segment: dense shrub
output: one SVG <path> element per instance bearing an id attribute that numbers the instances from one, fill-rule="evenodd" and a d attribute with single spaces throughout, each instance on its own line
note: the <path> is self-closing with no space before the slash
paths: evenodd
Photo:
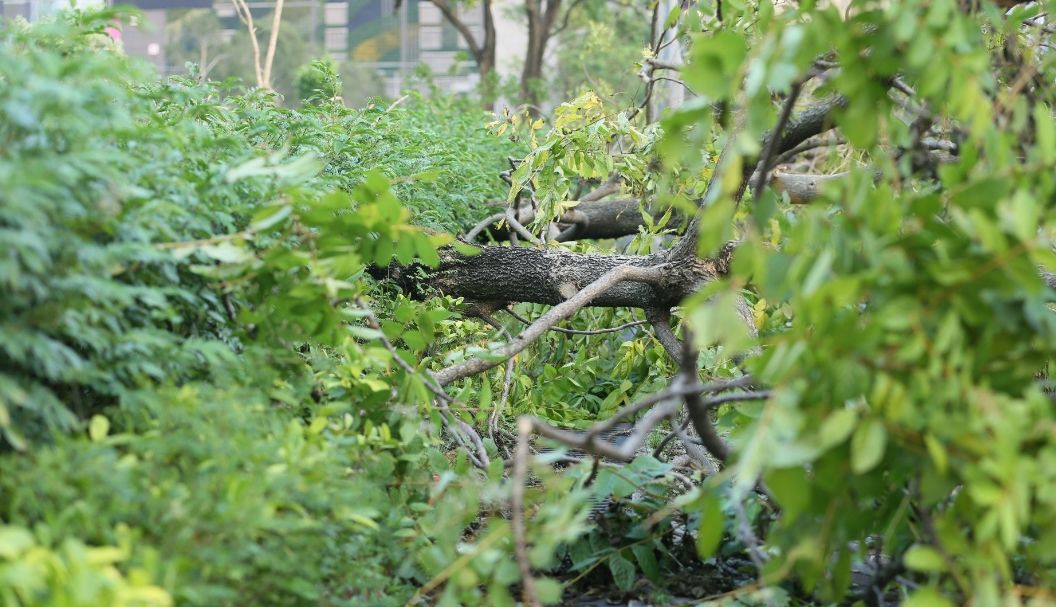
<path id="1" fill-rule="evenodd" d="M 393 386 L 418 386 L 394 366 L 389 351 L 365 344 L 374 332 L 351 324 L 360 312 L 348 302 L 371 294 L 362 272 L 368 262 L 434 263 L 441 238 L 421 231 L 393 193 L 413 196 L 423 224 L 440 227 L 484 213 L 468 202 L 503 195 L 497 168 L 509 144 L 484 138 L 484 115 L 470 105 L 412 99 L 397 107 L 353 110 L 331 101 L 288 110 L 274 94 L 229 95 L 223 86 L 181 78 L 158 81 L 143 66 L 111 49 L 98 34 L 112 15 L 71 15 L 30 27 L 6 22 L 0 32 L 0 246 L 0 432 L 0 521 L 5 524 L 0 554 L 0 597 L 8 605 L 141 605 L 175 602 L 194 605 L 291 604 L 403 604 L 424 574 L 412 556 L 425 545 L 413 513 L 425 509 L 434 475 L 450 466 L 415 410 L 424 394 L 420 387 L 394 400 Z M 462 512 L 462 499 L 456 498 L 446 514 Z M 450 134 L 484 143 L 468 145 L 450 139 Z"/>
<path id="2" fill-rule="evenodd" d="M 7 143 L 0 152 L 0 222 L 6 253 L 0 258 L 0 281 L 6 293 L 0 306 L 0 425 L 8 443 L 20 448 L 46 428 L 64 430 L 129 387 L 152 381 L 197 378 L 239 341 L 232 311 L 239 295 L 225 285 L 209 281 L 195 265 L 234 261 L 224 242 L 200 249 L 172 246 L 184 242 L 243 231 L 256 209 L 283 197 L 291 186 L 305 194 L 354 188 L 374 169 L 401 180 L 394 190 L 414 200 L 420 224 L 446 228 L 488 211 L 471 207 L 469 202 L 501 196 L 499 140 L 477 146 L 454 144 L 485 133 L 481 112 L 458 103 L 433 107 L 418 98 L 407 108 L 351 110 L 332 102 L 295 111 L 278 106 L 276 97 L 258 93 L 225 98 L 223 89 L 178 78 L 153 84 L 140 64 L 116 53 L 63 48 L 77 40 L 58 23 L 5 30 L 0 56 L 0 134 Z"/>

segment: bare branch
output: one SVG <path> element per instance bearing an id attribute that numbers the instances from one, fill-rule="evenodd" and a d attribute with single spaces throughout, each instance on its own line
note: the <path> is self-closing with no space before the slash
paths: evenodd
<path id="1" fill-rule="evenodd" d="M 614 194 L 619 192 L 620 188 L 621 177 L 617 174 L 613 174 L 607 181 L 594 190 L 580 197 L 580 202 L 592 202 L 600 200 L 609 195 Z"/>
<path id="2" fill-rule="evenodd" d="M 452 6 L 447 0 L 428 0 L 441 11 L 444 16 L 459 33 L 465 41 L 475 59 L 480 63 L 483 59 L 483 50 L 472 31 L 468 26 L 458 15 L 457 8 Z"/>
<path id="3" fill-rule="evenodd" d="M 700 393 L 691 393 L 684 396 L 689 417 L 705 448 L 718 460 L 724 464 L 728 458 L 728 450 L 724 442 L 718 434 L 711 418 L 711 409 L 702 398 Z M 698 372 L 696 367 L 697 353 L 693 345 L 693 338 L 688 328 L 684 326 L 683 349 L 681 364 L 681 374 L 687 381 L 691 378 L 696 381 Z"/>
<path id="4" fill-rule="evenodd" d="M 468 242 L 472 242 L 478 236 L 488 227 L 507 217 L 506 212 L 500 212 L 489 216 L 479 222 L 468 232 L 464 235 L 463 239 Z"/>
<path id="5" fill-rule="evenodd" d="M 649 58 L 644 61 L 651 66 L 655 70 L 660 70 L 681 71 L 684 67 L 683 65 L 668 63 L 653 58 Z"/>
<path id="6" fill-rule="evenodd" d="M 827 183 L 846 178 L 851 172 L 846 172 L 828 175 L 804 174 L 798 174 L 778 172 L 773 173 L 771 186 L 778 193 L 787 193 L 792 204 L 801 204 L 808 203 L 819 197 L 822 187 Z"/>
<path id="7" fill-rule="evenodd" d="M 526 539 L 526 529 L 524 496 L 527 477 L 528 460 L 530 456 L 528 448 L 528 437 L 532 427 L 531 421 L 526 418 L 521 418 L 518 422 L 518 436 L 512 477 L 511 504 L 511 530 L 513 535 L 515 556 L 520 570 L 522 581 L 522 599 L 525 604 L 534 607 L 541 606 L 536 594 L 534 581 L 529 560 Z"/>
<path id="8" fill-rule="evenodd" d="M 669 310 L 658 308 L 650 308 L 645 310 L 645 314 L 648 320 L 653 327 L 657 339 L 672 358 L 677 364 L 681 364 L 682 358 L 682 347 L 677 338 L 670 327 L 670 323 L 671 315 Z"/>
<path id="9" fill-rule="evenodd" d="M 616 326 L 593 330 L 580 330 L 551 326 L 549 330 L 566 334 L 575 335 L 598 335 L 622 331 L 623 330 L 647 324 L 650 321 L 644 320 L 639 320 L 626 323 Z M 528 325 L 532 322 L 521 316 L 510 308 L 504 310 L 511 316 L 523 324 Z"/>
<path id="10" fill-rule="evenodd" d="M 570 18 L 576 7 L 585 0 L 573 0 L 564 13 L 561 25 L 552 29 L 550 35 L 555 36 L 566 30 L 569 26 Z"/>
<path id="11" fill-rule="evenodd" d="M 624 265 L 610 270 L 562 303 L 555 306 L 531 325 L 509 344 L 491 353 L 485 358 L 475 358 L 452 365 L 433 374 L 434 378 L 441 387 L 452 382 L 481 372 L 491 368 L 522 351 L 558 322 L 567 318 L 613 286 L 624 281 L 655 283 L 660 280 L 662 272 L 659 266 L 647 267 Z"/>
<path id="12" fill-rule="evenodd" d="M 797 156 L 805 152 L 822 147 L 833 147 L 846 144 L 846 140 L 841 137 L 834 137 L 830 138 L 808 140 L 779 155 L 774 161 L 772 165 L 777 166 L 786 163 Z"/>
<path id="13" fill-rule="evenodd" d="M 673 429 L 673 433 L 679 440 L 682 444 L 688 456 L 700 465 L 708 475 L 714 475 L 718 473 L 715 463 L 709 458 L 707 452 L 691 440 L 686 431 L 686 426 L 691 421 L 687 416 L 686 425 L 678 425 Z"/>
<path id="14" fill-rule="evenodd" d="M 263 70 L 263 79 L 267 88 L 271 90 L 271 76 L 274 57 L 278 41 L 278 38 L 284 4 L 284 0 L 276 0 L 272 21 L 272 27 L 270 32 L 268 45 Z"/>
<path id="15" fill-rule="evenodd" d="M 756 196 L 760 195 L 767 183 L 772 159 L 780 146 L 782 138 L 782 133 L 791 116 L 793 108 L 802 90 L 803 80 L 797 80 L 792 86 L 790 93 L 786 99 L 777 123 L 766 143 L 763 154 L 758 165 L 757 176 L 753 189 Z"/>
<path id="16" fill-rule="evenodd" d="M 232 0 L 234 4 L 240 20 L 246 25 L 249 35 L 254 63 L 254 70 L 258 87 L 263 88 L 268 88 L 267 82 L 265 81 L 260 61 L 260 50 L 253 18 L 249 8 L 245 0 Z"/>
<path id="17" fill-rule="evenodd" d="M 527 230 L 515 217 L 512 209 L 507 209 L 505 216 L 507 223 L 521 236 L 533 244 L 541 246 L 542 242 Z"/>
<path id="18" fill-rule="evenodd" d="M 599 422 L 584 432 L 575 432 L 554 427 L 541 420 L 533 418 L 521 418 L 531 420 L 533 430 L 540 435 L 592 455 L 623 461 L 632 459 L 651 431 L 664 419 L 674 414 L 679 406 L 678 398 L 691 394 L 716 393 L 749 385 L 753 378 L 747 376 L 724 382 L 703 385 L 696 381 L 687 384 L 683 376 L 675 377 L 670 387 L 625 407 L 606 420 Z M 630 436 L 617 447 L 597 438 L 617 425 L 622 420 L 659 403 L 664 404 L 654 408 L 636 424 Z"/>

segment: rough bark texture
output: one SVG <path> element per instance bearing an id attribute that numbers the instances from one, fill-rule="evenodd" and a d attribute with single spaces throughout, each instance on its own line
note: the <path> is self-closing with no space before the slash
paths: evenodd
<path id="1" fill-rule="evenodd" d="M 644 223 L 638 201 L 632 199 L 598 202 L 580 203 L 568 217 L 574 221 L 563 233 L 562 241 L 585 239 L 595 239 L 616 238 L 637 233 L 639 229 Z"/>
<path id="2" fill-rule="evenodd" d="M 472 301 L 500 305 L 510 302 L 526 302 L 555 305 L 566 300 L 610 270 L 625 265 L 660 268 L 662 277 L 657 285 L 629 282 L 620 283 L 592 301 L 591 306 L 649 308 L 674 306 L 704 283 L 724 273 L 728 267 L 728 251 L 715 260 L 688 258 L 669 264 L 665 255 L 639 256 L 581 254 L 554 249 L 484 246 L 477 255 L 464 256 L 451 247 L 441 250 L 441 267 L 421 273 L 400 268 L 389 268 L 389 278 L 396 280 L 413 293 L 423 295 L 430 289 Z"/>
<path id="3" fill-rule="evenodd" d="M 576 240 L 617 238 L 638 233 L 640 226 L 644 225 L 639 201 L 634 198 L 593 202 L 582 202 L 556 221 L 561 233 L 557 240 L 562 242 Z M 508 225 L 501 222 L 502 217 L 499 212 L 492 216 L 495 224 L 471 234 L 475 237 L 483 232 L 496 241 L 504 241 L 509 239 L 511 230 Z M 531 224 L 534 220 L 534 211 L 521 209 L 517 218 L 522 225 Z"/>

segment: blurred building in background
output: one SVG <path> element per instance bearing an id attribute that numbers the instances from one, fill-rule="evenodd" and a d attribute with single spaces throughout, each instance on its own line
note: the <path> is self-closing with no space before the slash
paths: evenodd
<path id="1" fill-rule="evenodd" d="M 282 44 L 296 32 L 300 39 L 286 43 L 307 59 L 328 55 L 355 74 L 369 73 L 380 85 L 380 95 L 396 96 L 425 65 L 438 88 L 454 93 L 472 91 L 480 79 L 465 41 L 428 0 L 405 0 L 397 10 L 394 0 L 286 0 L 280 40 L 275 60 L 293 51 Z M 121 33 L 125 51 L 151 60 L 161 74 L 181 73 L 187 60 L 202 64 L 205 72 L 218 63 L 216 48 L 245 34 L 245 25 L 240 22 L 232 0 L 126 0 L 143 12 L 142 21 Z M 522 58 L 527 38 L 519 25 L 505 16 L 513 11 L 495 9 L 500 74 L 512 73 L 516 66 L 505 64 L 503 58 Z M 35 20 L 72 5 L 85 6 L 85 0 L 0 0 L 0 15 Z M 268 27 L 275 0 L 247 1 L 259 29 Z M 199 21 L 182 31 L 178 24 L 194 12 L 195 16 L 210 11 L 218 24 L 208 40 Z M 483 20 L 479 3 L 462 11 L 462 19 L 477 36 L 482 36 Z M 126 2 L 105 0 L 106 4 Z"/>

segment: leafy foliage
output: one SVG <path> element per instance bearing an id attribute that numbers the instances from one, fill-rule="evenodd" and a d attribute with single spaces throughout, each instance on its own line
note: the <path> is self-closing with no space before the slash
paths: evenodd
<path id="1" fill-rule="evenodd" d="M 166 604 L 168 595 L 181 604 L 403 604 L 424 574 L 409 556 L 428 546 L 414 514 L 427 508 L 433 475 L 449 468 L 429 423 L 417 416 L 416 405 L 427 401 L 419 380 L 405 375 L 360 319 L 356 298 L 370 299 L 372 287 L 362 276 L 367 263 L 436 264 L 436 247 L 448 239 L 415 226 L 393 192 L 412 194 L 439 223 L 475 212 L 448 202 L 499 193 L 480 148 L 447 149 L 435 126 L 449 116 L 456 131 L 485 133 L 481 114 L 456 103 L 430 107 L 418 98 L 405 108 L 351 110 L 329 100 L 300 110 L 281 109 L 271 95 L 226 96 L 224 87 L 181 78 L 154 82 L 139 63 L 94 44 L 111 12 L 25 26 L 7 24 L 0 47 L 0 135 L 8 144 L 0 155 L 0 224 L 4 243 L 0 420 L 8 451 L 0 456 L 0 517 L 14 545 L 5 544 L 2 594 L 7 604 Z M 468 180 L 449 163 L 465 160 L 478 172 Z M 503 145 L 485 141 L 489 161 Z M 405 313 L 410 321 L 430 310 L 413 307 Z M 26 543 L 32 528 L 42 547 Z M 49 572 L 60 564 L 73 578 Z M 460 497 L 444 514 L 464 508 Z"/>
<path id="2" fill-rule="evenodd" d="M 531 189 L 542 225 L 563 213 L 578 187 L 619 171 L 644 202 L 645 224 L 629 248 L 653 254 L 670 239 L 668 203 L 695 222 L 702 255 L 739 242 L 728 274 L 683 303 L 676 320 L 696 338 L 702 378 L 725 378 L 749 370 L 768 398 L 718 406 L 715 420 L 733 455 L 719 474 L 688 476 L 664 453 L 666 426 L 629 465 L 584 460 L 559 449 L 534 456 L 525 501 L 528 559 L 542 603 L 557 604 L 565 589 L 600 580 L 624 594 L 642 589 L 768 604 L 854 601 L 882 588 L 861 588 L 852 575 L 889 563 L 909 581 L 898 598 L 912 604 L 1047 602 L 1056 579 L 1056 455 L 1050 375 L 1056 351 L 1053 293 L 1037 269 L 1054 267 L 1051 164 L 1056 154 L 1052 66 L 1033 18 L 1047 6 L 965 9 L 952 0 L 907 1 L 840 12 L 805 2 L 777 13 L 769 3 L 697 4 L 672 20 L 693 43 L 680 75 L 698 96 L 654 127 L 588 93 L 556 109 L 551 128 L 530 122 L 526 144 L 486 136 L 481 112 L 461 102 L 410 97 L 392 105 L 349 110 L 336 100 L 334 70 L 319 63 L 303 72 L 310 90 L 327 90 L 300 109 L 282 108 L 277 96 L 179 77 L 158 82 L 96 35 L 111 15 L 73 16 L 31 27 L 5 25 L 0 60 L 0 257 L 0 427 L 8 450 L 0 455 L 0 596 L 7 602 L 238 604 L 514 604 L 522 574 L 514 558 L 503 455 L 509 455 L 508 414 L 532 413 L 562 426 L 583 427 L 658 389 L 678 370 L 654 338 L 643 332 L 546 336 L 511 362 L 508 394 L 503 366 L 461 381 L 441 412 L 421 370 L 486 352 L 518 327 L 512 320 L 494 327 L 456 316 L 463 303 L 443 296 L 417 303 L 365 278 L 367 266 L 435 267 L 451 233 L 487 214 L 506 155 L 527 156 L 513 173 L 511 198 Z M 742 199 L 740 188 L 796 94 L 801 108 L 838 94 L 834 122 L 846 139 L 848 176 L 832 180 L 812 206 L 796 207 L 766 188 Z M 493 464 L 477 470 L 440 426 L 459 421 L 490 430 L 483 444 Z M 635 320 L 634 312 L 590 310 L 566 323 L 580 329 Z M 956 154 L 939 163 L 924 143 L 935 136 Z M 757 333 L 741 322 L 746 291 Z M 519 315 L 537 318 L 540 307 L 520 303 Z M 576 251 L 612 250 L 578 243 Z"/>
<path id="3" fill-rule="evenodd" d="M 952 2 L 909 2 L 853 10 L 845 21 L 835 10 L 806 7 L 781 13 L 736 9 L 719 25 L 702 10 L 707 32 L 698 35 L 686 79 L 707 101 L 743 107 L 743 129 L 720 170 L 735 176 L 777 118 L 771 91 L 788 91 L 831 48 L 843 68 L 812 94 L 816 98 L 839 93 L 848 101 L 835 120 L 843 135 L 870 162 L 832 185 L 818 204 L 795 211 L 761 191 L 740 215 L 732 198 L 736 180 L 727 180 L 703 217 L 701 251 L 714 250 L 735 216 L 745 220 L 728 290 L 751 282 L 763 305 L 762 353 L 748 364 L 759 379 L 777 392 L 761 409 L 748 405 L 732 420 L 738 453 L 730 496 L 737 501 L 761 473 L 784 510 L 767 538 L 773 557 L 765 571 L 772 582 L 793 575 L 831 601 L 846 594 L 853 562 L 879 547 L 921 575 L 919 598 L 946 596 L 982 604 L 1020 593 L 1018 584 L 1051 588 L 1053 519 L 1051 459 L 1055 454 L 1051 397 L 1035 379 L 1046 372 L 1056 350 L 1056 324 L 1049 305 L 1052 297 L 1035 268 L 1052 264 L 1052 178 L 1043 160 L 1053 153 L 1052 91 L 1041 87 L 1018 97 L 1016 83 L 991 70 L 1004 61 L 985 33 L 998 31 L 1006 46 L 1031 46 L 1031 32 L 1016 25 L 1039 9 L 1018 9 L 1006 18 L 990 5 L 968 14 Z M 960 158 L 934 171 L 911 159 L 920 142 L 920 119 L 959 140 Z M 753 345 L 742 338 L 715 330 L 725 313 L 700 297 L 686 312 L 702 341 L 718 339 L 734 352 Z M 898 77 L 915 90 L 925 118 L 907 119 L 884 83 Z M 695 109 L 670 118 L 670 123 L 716 133 L 725 127 Z M 1036 68 L 1051 76 L 1050 62 L 1040 58 Z"/>

